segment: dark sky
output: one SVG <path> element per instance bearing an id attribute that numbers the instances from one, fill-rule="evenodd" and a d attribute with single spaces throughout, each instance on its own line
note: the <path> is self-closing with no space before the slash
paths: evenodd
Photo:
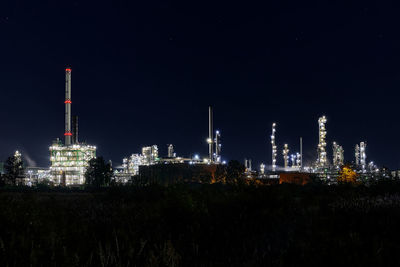
<path id="1" fill-rule="evenodd" d="M 354 160 L 354 144 L 367 140 L 367 159 L 392 168 L 400 168 L 399 113 L 398 109 L 400 82 L 400 10 L 382 1 L 202 1 L 48 1 L 0 1 L 0 72 L 1 104 L 0 158 L 4 159 L 18 149 L 41 166 L 49 166 L 48 147 L 56 137 L 62 137 L 64 124 L 64 70 L 67 65 L 72 67 L 72 113 L 79 115 L 80 139 L 98 147 L 98 153 L 118 165 L 124 156 L 139 152 L 142 145 L 158 144 L 162 156 L 166 154 L 167 144 L 174 143 L 178 155 L 207 154 L 207 106 L 213 104 L 215 127 L 221 130 L 223 137 L 223 155 L 226 160 L 252 158 L 255 164 L 271 162 L 270 135 L 272 122 L 277 122 L 278 163 L 282 164 L 281 150 L 284 143 L 288 142 L 291 152 L 298 151 L 298 137 L 304 138 L 304 157 L 306 162 L 315 161 L 318 138 L 318 116 L 327 115 L 328 157 L 332 154 L 332 141 L 336 141 L 344 146 L 346 160 Z"/>

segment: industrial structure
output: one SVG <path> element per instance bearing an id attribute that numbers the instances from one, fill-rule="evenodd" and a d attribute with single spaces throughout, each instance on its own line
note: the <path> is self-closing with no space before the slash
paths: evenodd
<path id="1" fill-rule="evenodd" d="M 300 139 L 300 161 L 299 168 L 300 170 L 303 169 L 303 140 L 301 136 Z"/>
<path id="2" fill-rule="evenodd" d="M 263 175 L 265 174 L 265 165 L 266 164 L 262 163 L 260 165 L 260 174 Z"/>
<path id="3" fill-rule="evenodd" d="M 297 168 L 296 161 L 296 155 L 295 154 L 291 154 L 290 156 L 291 162 L 291 167 L 292 169 Z"/>
<path id="4" fill-rule="evenodd" d="M 302 160 L 301 157 L 301 153 L 297 152 L 296 155 L 296 168 L 300 170 L 301 169 L 301 165 L 303 164 L 301 164 Z"/>
<path id="5" fill-rule="evenodd" d="M 366 142 L 360 142 L 360 163 L 362 171 L 362 172 L 366 172 Z"/>
<path id="6" fill-rule="evenodd" d="M 40 183 L 50 182 L 49 176 L 50 178 L 50 172 L 49 168 L 38 167 L 34 167 L 30 166 L 25 169 L 25 180 L 24 184 L 28 186 L 36 185 Z"/>
<path id="7" fill-rule="evenodd" d="M 333 142 L 333 147 L 332 145 L 333 151 L 333 165 L 335 169 L 339 169 L 344 163 L 344 151 L 342 147 L 335 142 Z"/>
<path id="8" fill-rule="evenodd" d="M 24 184 L 31 185 L 47 178 L 55 185 L 70 186 L 81 185 L 85 183 L 85 174 L 90 160 L 96 157 L 96 147 L 79 142 L 78 116 L 73 116 L 71 110 L 72 103 L 71 99 L 71 68 L 65 68 L 65 98 L 64 102 L 65 110 L 64 141 L 57 138 L 49 148 L 51 165 L 49 169 L 32 167 L 28 168 L 23 179 Z M 186 170 L 188 165 L 194 165 L 193 168 L 200 172 L 204 168 L 216 171 L 219 164 L 226 164 L 222 159 L 222 139 L 220 130 L 214 131 L 213 108 L 208 106 L 208 136 L 207 140 L 208 150 L 208 156 L 202 158 L 196 154 L 186 158 L 177 156 L 173 144 L 168 144 L 167 157 L 160 157 L 157 145 L 146 146 L 142 147 L 141 151 L 123 159 L 120 171 L 116 171 L 114 176 L 117 181 L 128 182 L 134 176 L 139 176 L 141 168 L 146 170 L 147 174 L 151 173 L 153 164 L 159 170 L 165 170 L 169 168 L 163 165 L 176 164 L 171 167 L 177 170 L 181 168 Z M 282 151 L 284 168 L 278 168 L 277 161 L 278 152 L 276 140 L 276 122 L 272 123 L 272 132 L 270 136 L 271 146 L 271 168 L 267 169 L 265 164 L 260 164 L 260 171 L 261 177 L 274 178 L 285 172 L 300 173 L 306 172 L 320 175 L 324 179 L 328 180 L 338 174 L 338 172 L 345 164 L 343 147 L 336 142 L 332 142 L 332 164 L 328 161 L 327 148 L 327 131 L 326 127 L 327 119 L 324 115 L 318 118 L 318 136 L 317 157 L 312 159 L 312 163 L 308 166 L 303 166 L 303 140 L 300 136 L 300 152 L 289 154 L 289 144 L 284 144 Z M 364 140 L 355 146 L 355 163 L 345 163 L 352 166 L 360 176 L 366 177 L 370 174 L 378 173 L 379 169 L 371 160 L 368 164 L 366 150 L 367 144 Z M 245 159 L 245 172 L 251 176 L 253 172 L 251 159 Z M 22 155 L 17 151 L 14 156 L 21 161 Z M 400 176 L 400 170 L 396 175 Z"/>
<path id="9" fill-rule="evenodd" d="M 349 162 L 345 163 L 343 147 L 336 142 L 332 142 L 332 162 L 331 164 L 328 158 L 327 148 L 327 129 L 326 127 L 327 119 L 324 115 L 318 118 L 318 142 L 316 159 L 315 163 L 307 166 L 303 166 L 303 138 L 300 136 L 300 152 L 289 154 L 289 144 L 284 144 L 282 151 L 283 159 L 283 168 L 279 168 L 276 159 L 277 152 L 276 135 L 276 123 L 272 123 L 271 144 L 271 155 L 272 165 L 270 170 L 266 172 L 264 165 L 260 166 L 259 178 L 278 178 L 283 174 L 289 172 L 294 173 L 307 173 L 312 174 L 322 180 L 325 180 L 328 184 L 335 183 L 337 177 L 339 176 L 341 168 L 347 164 L 357 172 L 359 179 L 367 180 L 370 179 L 377 179 L 383 172 L 387 177 L 387 170 L 383 168 L 379 169 L 372 161 L 367 163 L 366 149 L 367 145 L 365 141 L 360 143 L 355 146 L 355 163 L 353 164 Z M 400 178 L 400 170 L 398 175 Z"/>
<path id="10" fill-rule="evenodd" d="M 209 106 L 209 135 L 207 141 L 209 145 L 209 162 L 212 162 L 213 160 L 214 152 L 213 131 L 213 111 L 211 106 Z"/>
<path id="11" fill-rule="evenodd" d="M 356 144 L 355 149 L 355 162 L 356 166 L 359 166 L 360 162 L 360 148 L 358 144 Z"/>
<path id="12" fill-rule="evenodd" d="M 319 127 L 319 135 L 318 154 L 317 162 L 316 167 L 319 168 L 323 168 L 327 167 L 328 161 L 327 163 L 326 144 L 326 137 L 327 133 L 325 125 L 327 121 L 326 116 L 321 116 L 318 121 Z"/>
<path id="13" fill-rule="evenodd" d="M 214 163 L 221 163 L 221 156 L 222 148 L 221 139 L 221 135 L 219 130 L 218 129 L 215 133 L 215 137 L 214 142 L 215 146 Z"/>
<path id="14" fill-rule="evenodd" d="M 244 162 L 245 172 L 248 173 L 252 172 L 252 160 L 250 159 L 245 159 Z"/>
<path id="15" fill-rule="evenodd" d="M 283 154 L 284 164 L 284 168 L 287 169 L 289 165 L 289 151 L 288 144 L 284 144 L 284 148 L 282 154 Z"/>
<path id="16" fill-rule="evenodd" d="M 209 135 L 207 139 L 208 146 L 209 148 L 209 152 L 208 163 L 213 164 L 218 164 L 222 163 L 221 155 L 222 149 L 221 138 L 221 134 L 219 130 L 215 131 L 215 136 L 214 138 L 213 117 L 213 109 L 210 105 L 209 108 L 209 117 L 208 115 L 209 121 L 208 129 L 209 131 Z"/>
<path id="17" fill-rule="evenodd" d="M 159 159 L 158 154 L 158 147 L 157 145 L 153 145 L 151 146 L 143 147 L 142 150 L 142 164 L 140 165 L 152 165 L 156 163 Z"/>
<path id="18" fill-rule="evenodd" d="M 176 153 L 174 153 L 174 146 L 171 144 L 169 144 L 168 147 L 168 156 L 169 158 L 173 158 L 176 157 Z"/>
<path id="19" fill-rule="evenodd" d="M 367 170 L 367 164 L 366 157 L 367 159 L 366 152 L 366 146 L 367 146 L 366 142 L 360 142 L 360 144 L 357 144 L 355 147 L 355 164 L 361 171 L 365 173 Z M 374 165 L 373 163 L 372 165 Z"/>
<path id="20" fill-rule="evenodd" d="M 85 184 L 85 177 L 84 175 L 88 166 L 89 160 L 96 157 L 96 147 L 80 143 L 78 139 L 78 118 L 74 116 L 74 125 L 72 129 L 71 124 L 71 69 L 67 68 L 65 71 L 66 75 L 65 94 L 65 131 L 64 136 L 65 138 L 64 145 L 61 140 L 57 138 L 50 147 L 50 160 L 51 164 L 50 169 L 50 180 L 56 185 L 71 186 Z"/>
<path id="21" fill-rule="evenodd" d="M 273 123 L 272 126 L 271 142 L 272 148 L 272 171 L 275 172 L 276 170 L 276 162 L 277 152 L 277 148 L 275 140 L 276 127 L 276 123 Z"/>
<path id="22" fill-rule="evenodd" d="M 197 154 L 190 158 L 180 157 L 175 153 L 173 144 L 168 144 L 167 153 L 167 157 L 159 157 L 158 147 L 155 145 L 143 147 L 141 153 L 132 154 L 130 157 L 123 158 L 121 168 L 117 168 L 114 174 L 115 181 L 123 183 L 133 179 L 133 177 L 140 175 L 140 169 L 146 169 L 146 172 L 152 168 L 141 168 L 144 166 L 150 166 L 164 164 L 176 164 L 181 167 L 183 163 L 191 165 L 205 165 L 203 164 L 212 165 L 225 164 L 225 161 L 222 161 L 222 151 L 221 132 L 217 129 L 214 136 L 213 121 L 213 110 L 211 106 L 208 109 L 208 136 L 207 140 L 208 148 L 208 157 L 201 159 Z"/>

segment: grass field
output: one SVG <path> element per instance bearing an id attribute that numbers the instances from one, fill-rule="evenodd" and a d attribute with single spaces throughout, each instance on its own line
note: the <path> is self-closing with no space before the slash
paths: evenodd
<path id="1" fill-rule="evenodd" d="M 170 187 L 151 186 L 146 188 L 120 187 L 91 190 L 72 190 L 7 188 L 0 191 L 0 266 L 296 266 L 305 265 L 312 266 L 343 265 L 362 266 L 393 266 L 400 263 L 400 230 L 400 184 L 392 183 L 369 187 L 325 186 L 310 185 L 306 186 L 282 185 L 257 187 L 251 186 L 204 185 L 178 185 Z"/>

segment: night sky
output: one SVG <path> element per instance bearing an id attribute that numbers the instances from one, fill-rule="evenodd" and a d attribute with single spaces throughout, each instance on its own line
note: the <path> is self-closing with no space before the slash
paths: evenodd
<path id="1" fill-rule="evenodd" d="M 39 166 L 49 166 L 49 146 L 55 138 L 64 136 L 64 114 L 65 66 L 72 66 L 72 112 L 79 116 L 80 140 L 98 146 L 98 153 L 119 166 L 123 157 L 139 152 L 142 146 L 158 144 L 161 156 L 167 154 L 167 144 L 172 143 L 179 156 L 207 155 L 208 105 L 214 105 L 214 128 L 221 130 L 223 139 L 223 156 L 224 160 L 252 158 L 254 165 L 263 162 L 269 165 L 271 161 L 270 133 L 272 121 L 277 123 L 278 164 L 282 165 L 282 146 L 288 142 L 291 153 L 299 150 L 298 139 L 303 136 L 304 162 L 316 161 L 316 148 L 318 141 L 318 116 L 327 115 L 328 157 L 332 156 L 332 140 L 344 146 L 346 161 L 354 160 L 354 144 L 367 141 L 367 160 L 393 168 L 400 168 L 399 112 L 400 66 L 400 23 L 399 10 L 383 1 L 267 1 L 181 1 L 84 1 L 0 1 L 0 74 L 1 102 L 0 161 L 18 149 Z"/>

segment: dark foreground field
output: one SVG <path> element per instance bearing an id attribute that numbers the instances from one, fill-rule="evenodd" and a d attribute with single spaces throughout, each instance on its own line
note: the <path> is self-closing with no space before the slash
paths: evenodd
<path id="1" fill-rule="evenodd" d="M 291 186 L 287 185 L 258 187 L 209 185 L 205 186 L 183 185 L 166 188 L 154 186 L 146 188 L 110 188 L 99 191 L 63 191 L 7 189 L 0 192 L 0 266 L 298 266 L 302 265 L 371 266 L 394 266 L 400 262 L 400 184 L 387 184 L 368 188 L 362 187 Z"/>

